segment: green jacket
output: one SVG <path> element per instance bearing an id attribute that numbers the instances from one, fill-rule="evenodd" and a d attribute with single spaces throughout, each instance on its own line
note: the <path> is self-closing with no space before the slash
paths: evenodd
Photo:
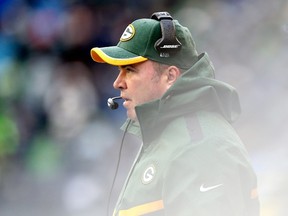
<path id="1" fill-rule="evenodd" d="M 230 86 L 214 79 L 214 70 L 207 54 L 202 54 L 197 63 L 187 71 L 183 73 L 173 86 L 165 93 L 161 99 L 135 107 L 139 123 L 134 122 L 128 125 L 128 131 L 138 135 L 142 138 L 143 144 L 123 187 L 114 211 L 114 216 L 134 216 L 139 215 L 162 216 L 258 216 L 258 202 L 256 186 L 256 177 L 248 160 L 245 148 L 230 124 L 238 115 L 240 108 L 236 91 Z"/>

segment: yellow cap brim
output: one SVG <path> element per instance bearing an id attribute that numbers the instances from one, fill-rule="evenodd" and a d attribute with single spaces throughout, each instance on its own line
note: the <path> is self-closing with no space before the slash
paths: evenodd
<path id="1" fill-rule="evenodd" d="M 142 56 L 138 56 L 120 47 L 116 46 L 110 46 L 112 47 L 97 48 L 99 47 L 92 48 L 90 53 L 93 60 L 100 63 L 105 63 L 117 66 L 129 65 L 146 61 L 148 59 Z"/>

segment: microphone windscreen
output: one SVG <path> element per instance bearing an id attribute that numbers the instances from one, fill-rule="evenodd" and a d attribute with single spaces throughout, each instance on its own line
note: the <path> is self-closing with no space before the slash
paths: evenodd
<path id="1" fill-rule="evenodd" d="M 118 106 L 118 102 L 117 104 L 113 99 L 115 98 L 109 98 L 107 101 L 107 103 L 108 107 L 112 109 L 113 110 L 117 109 L 119 105 Z"/>

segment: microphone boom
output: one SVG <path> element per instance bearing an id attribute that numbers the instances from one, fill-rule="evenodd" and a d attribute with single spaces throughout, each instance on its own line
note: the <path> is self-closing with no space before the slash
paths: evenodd
<path id="1" fill-rule="evenodd" d="M 108 98 L 107 103 L 108 107 L 113 110 L 117 109 L 119 106 L 117 102 L 115 102 L 115 100 L 123 98 L 120 96 L 116 96 L 118 97 Z"/>

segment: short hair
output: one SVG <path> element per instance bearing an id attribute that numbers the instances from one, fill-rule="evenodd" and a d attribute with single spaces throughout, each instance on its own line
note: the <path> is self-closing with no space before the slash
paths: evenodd
<path id="1" fill-rule="evenodd" d="M 154 63 L 153 64 L 154 70 L 156 71 L 158 75 L 162 75 L 160 74 L 166 69 L 172 65 L 169 65 L 158 62 L 150 60 Z M 186 70 L 180 68 L 176 66 L 174 66 L 178 68 L 181 74 Z"/>

